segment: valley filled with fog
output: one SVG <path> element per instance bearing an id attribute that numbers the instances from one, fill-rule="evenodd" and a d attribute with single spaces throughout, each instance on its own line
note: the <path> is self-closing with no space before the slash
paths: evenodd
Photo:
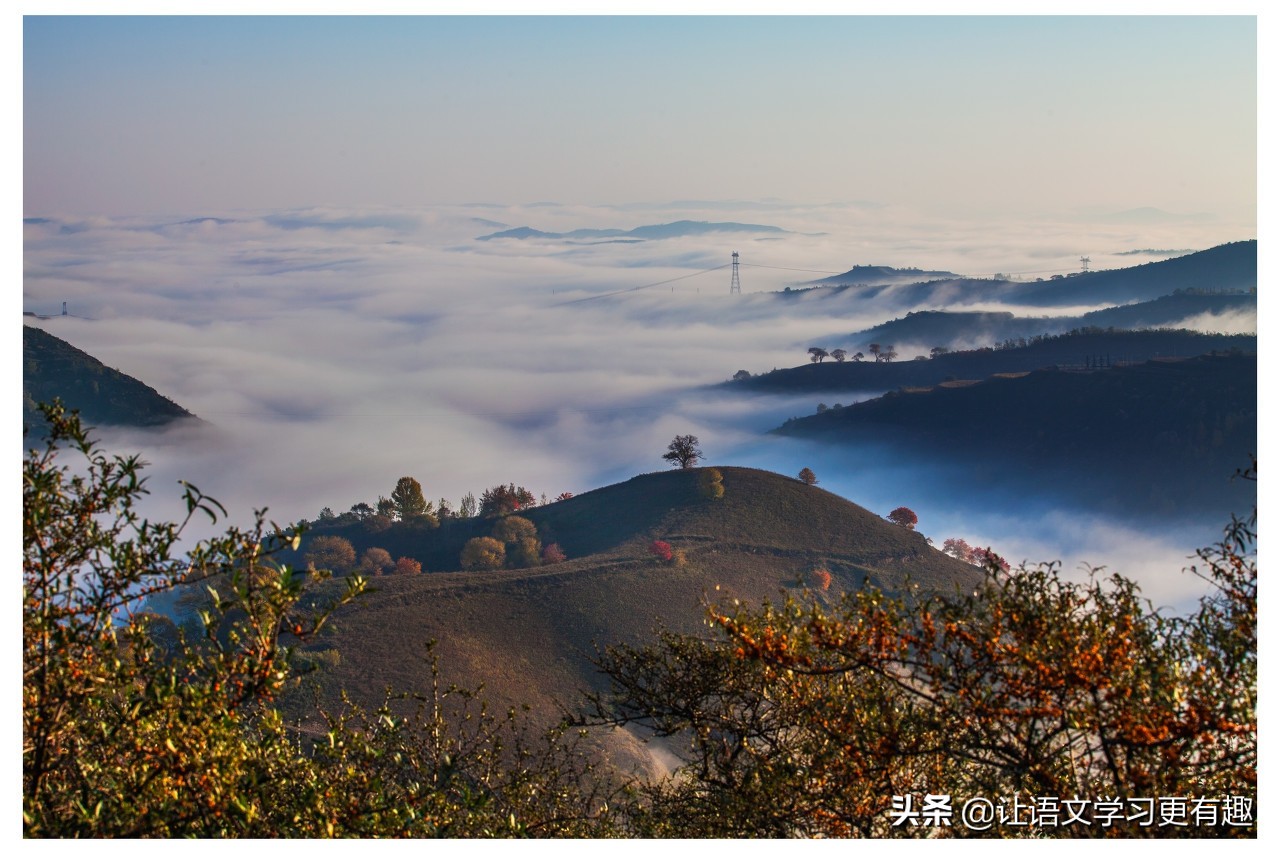
<path id="1" fill-rule="evenodd" d="M 1075 272 L 1086 255 L 1093 269 L 1128 267 L 1252 236 L 1251 226 L 1144 210 L 1003 221 L 998 217 L 950 220 L 886 206 L 690 202 L 606 207 L 465 205 L 367 210 L 210 211 L 132 218 L 39 217 L 25 221 L 25 308 L 49 316 L 39 326 L 157 389 L 201 418 L 158 433 L 99 427 L 97 434 L 111 452 L 140 452 L 150 463 L 152 516 L 176 515 L 181 478 L 220 500 L 239 524 L 261 505 L 281 524 L 388 495 L 400 476 L 417 477 L 429 499 L 450 501 L 510 481 L 540 494 L 580 493 L 663 467 L 661 454 L 674 434 L 697 434 L 709 464 L 752 466 L 792 475 L 808 465 L 823 487 L 881 514 L 903 504 L 919 513 L 919 530 L 939 544 L 949 536 L 992 547 L 1013 563 L 1061 560 L 1068 569 L 1100 564 L 1135 578 L 1156 603 L 1184 608 L 1204 589 L 1181 569 L 1196 547 L 1214 541 L 1228 518 L 1138 523 L 1059 502 L 1052 481 L 1013 499 L 959 482 L 936 464 L 878 451 L 821 446 L 766 434 L 789 418 L 812 414 L 819 403 L 850 403 L 876 394 L 779 396 L 734 393 L 715 386 L 742 370 L 755 374 L 808 362 L 806 351 L 924 308 L 1009 311 L 1019 316 L 1075 315 L 1109 306 L 1089 303 L 1041 309 L 982 301 L 901 304 L 890 287 L 872 300 L 810 292 L 783 298 L 778 292 L 861 265 L 912 267 L 976 278 L 1046 279 Z M 587 228 L 624 230 L 681 220 L 775 226 L 783 233 L 717 231 L 681 237 L 478 238 L 521 226 L 558 233 Z M 1257 333 L 1255 312 L 1190 318 L 1183 325 L 1203 331 Z M 730 295 L 730 255 L 741 256 L 741 295 Z M 934 342 L 954 349 L 994 343 L 973 339 Z M 899 347 L 904 360 L 928 351 Z"/>

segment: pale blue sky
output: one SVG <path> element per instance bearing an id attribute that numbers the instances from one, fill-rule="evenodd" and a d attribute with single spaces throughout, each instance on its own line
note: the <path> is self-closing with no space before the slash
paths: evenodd
<path id="1" fill-rule="evenodd" d="M 476 201 L 597 203 L 778 197 L 811 202 L 864 200 L 942 210 L 1046 211 L 1143 207 L 1248 219 L 1256 203 L 1257 64 L 1255 19 L 1248 17 L 914 18 L 440 18 L 55 18 L 27 17 L 24 23 L 24 215 L 174 213 L 330 205 L 419 205 Z"/>

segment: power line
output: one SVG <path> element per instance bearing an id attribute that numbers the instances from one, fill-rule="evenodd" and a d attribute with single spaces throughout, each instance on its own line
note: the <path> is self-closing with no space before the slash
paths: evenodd
<path id="1" fill-rule="evenodd" d="M 744 262 L 741 266 L 746 266 L 791 271 L 800 272 L 823 273 L 834 275 L 839 275 L 848 271 L 834 271 L 784 267 L 749 263 Z"/>
<path id="2" fill-rule="evenodd" d="M 657 286 L 683 280 L 727 268 L 731 264 L 722 264 L 722 265 L 669 279 L 615 291 L 552 304 L 551 307 L 558 307 L 586 302 L 638 291 Z"/>

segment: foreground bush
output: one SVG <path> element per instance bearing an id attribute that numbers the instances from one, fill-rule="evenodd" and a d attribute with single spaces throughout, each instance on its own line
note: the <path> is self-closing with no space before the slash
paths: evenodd
<path id="1" fill-rule="evenodd" d="M 711 613 L 716 640 L 667 634 L 651 647 L 615 647 L 599 663 L 614 684 L 611 693 L 595 698 L 600 719 L 688 739 L 687 762 L 669 782 L 643 786 L 643 807 L 632 814 L 633 832 L 654 836 L 1211 836 L 1251 836 L 1256 833 L 1257 751 L 1257 624 L 1255 522 L 1233 521 L 1221 545 L 1201 551 L 1197 572 L 1214 586 L 1193 615 L 1183 618 L 1161 615 L 1124 577 L 1095 575 L 1083 583 L 1068 582 L 1051 566 L 1009 571 L 991 562 L 986 582 L 969 595 L 895 598 L 870 588 L 826 608 L 812 599 Z M 961 806 L 981 799 L 1018 813 L 1014 822 L 980 829 L 962 822 Z M 1070 820 L 1079 803 L 1104 804 L 1082 821 Z"/>
<path id="2" fill-rule="evenodd" d="M 45 449 L 29 451 L 23 466 L 23 826 L 25 836 L 100 837 L 467 836 L 592 835 L 610 827 L 596 809 L 605 801 L 584 786 L 588 773 L 567 729 L 532 737 L 511 717 L 493 717 L 474 695 L 437 683 L 414 701 L 418 712 L 406 718 L 386 708 L 367 713 L 350 706 L 310 740 L 288 725 L 272 702 L 289 681 L 291 649 L 316 634 L 332 610 L 363 592 L 363 578 L 351 575 L 329 609 L 298 606 L 310 580 L 276 561 L 297 544 L 300 532 L 267 526 L 260 512 L 252 530 L 233 528 L 178 555 L 176 543 L 194 516 L 221 517 L 221 505 L 186 485 L 184 522 L 155 524 L 138 517 L 135 504 L 146 491 L 138 458 L 109 457 L 98 451 L 74 416 L 49 406 Z M 146 596 L 194 584 L 207 587 L 198 635 L 190 638 L 164 619 L 137 612 Z"/>

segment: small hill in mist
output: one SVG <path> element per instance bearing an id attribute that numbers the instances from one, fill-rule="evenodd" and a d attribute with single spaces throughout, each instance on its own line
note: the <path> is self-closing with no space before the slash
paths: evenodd
<path id="1" fill-rule="evenodd" d="M 819 299 L 868 301 L 906 311 L 918 308 L 957 307 L 981 303 L 1000 303 L 1011 306 L 1087 306 L 1108 307 L 1152 300 L 1183 290 L 1248 292 L 1257 286 L 1257 240 L 1249 240 L 1227 244 L 1175 258 L 1119 269 L 1098 271 L 1039 282 L 953 278 L 895 284 L 825 286 L 807 289 L 793 288 L 776 296 L 784 300 L 805 296 Z"/>
<path id="2" fill-rule="evenodd" d="M 927 271 L 916 268 L 897 268 L 885 266 L 865 265 L 856 265 L 847 272 L 825 278 L 803 283 L 810 286 L 825 287 L 858 287 L 862 286 L 920 282 L 943 279 L 956 279 L 957 274 L 946 271 Z"/>
<path id="3" fill-rule="evenodd" d="M 790 421 L 774 431 L 780 435 L 854 447 L 877 446 L 906 460 L 942 462 L 966 473 L 963 479 L 975 488 L 996 485 L 1009 489 L 1068 495 L 1097 511 L 1150 516 L 1191 514 L 1211 510 L 1221 515 L 1250 506 L 1252 496 L 1242 503 L 1243 490 L 1228 480 L 1257 451 L 1257 359 L 1255 354 L 1231 353 L 1086 371 L 1040 370 L 972 383 L 945 383 L 937 387 L 905 389 L 868 401 Z"/>
<path id="4" fill-rule="evenodd" d="M 341 689 L 366 702 L 381 700 L 386 687 L 419 691 L 429 684 L 429 670 L 421 655 L 426 641 L 434 637 L 447 679 L 463 684 L 484 683 L 495 704 L 528 703 L 545 716 L 577 708 L 581 690 L 600 686 L 592 661 L 597 648 L 620 641 L 646 641 L 659 626 L 686 632 L 702 631 L 705 601 L 778 599 L 782 590 L 814 581 L 813 569 L 824 568 L 831 573 L 831 588 L 814 594 L 829 598 L 869 583 L 892 589 L 908 581 L 936 590 L 968 589 L 981 578 L 978 569 L 949 558 L 926 543 L 925 539 L 815 485 L 755 469 L 720 466 L 725 494 L 719 500 L 706 497 L 698 485 L 704 469 L 676 470 L 644 475 L 519 514 L 536 524 L 545 542 L 557 541 L 570 558 L 564 563 L 524 569 L 456 571 L 456 563 L 427 563 L 424 575 L 377 577 L 378 591 L 337 616 L 334 632 L 320 644 L 336 650 L 341 662 L 322 676 L 323 704 L 333 703 Z M 438 552 L 433 540 L 453 540 L 452 527 L 471 537 L 489 533 L 497 519 L 445 521 L 437 531 L 404 532 L 401 538 L 378 535 L 378 544 L 394 553 L 426 558 Z M 659 538 L 687 555 L 685 566 L 662 562 L 647 550 Z M 357 527 L 318 531 L 360 539 Z M 887 495 L 885 512 L 895 504 Z"/>
<path id="5" fill-rule="evenodd" d="M 38 432 L 44 423 L 36 409 L 36 404 L 60 398 L 68 408 L 79 410 L 86 424 L 144 427 L 160 426 L 179 419 L 195 418 L 191 413 L 139 380 L 107 366 L 94 357 L 39 328 L 23 325 L 23 426 Z"/>
<path id="6" fill-rule="evenodd" d="M 999 347 L 952 352 L 921 360 L 913 359 L 883 363 L 853 361 L 810 363 L 723 383 L 718 387 L 729 390 L 783 394 L 807 394 L 819 391 L 843 392 L 882 391 L 903 387 L 930 386 L 949 381 L 982 380 L 994 374 L 1035 370 L 1048 367 L 1085 368 L 1162 358 L 1196 356 L 1215 351 L 1239 350 L 1256 353 L 1257 335 L 1230 335 L 1166 329 L 1144 330 L 1110 330 L 1087 328 L 1034 340 L 1012 341 Z"/>
<path id="7" fill-rule="evenodd" d="M 1122 304 L 1154 299 L 1181 290 L 1235 290 L 1248 291 L 1257 287 L 1257 240 L 1231 243 L 1188 255 L 1129 268 L 1099 271 L 1047 282 L 1023 285 L 1016 301 L 1023 305 L 1082 305 L 1103 303 Z"/>
<path id="8" fill-rule="evenodd" d="M 783 229 L 773 226 L 732 222 L 708 222 L 683 220 L 676 222 L 641 226 L 629 230 L 615 229 L 577 229 L 569 232 L 551 233 L 525 226 L 480 236 L 475 239 L 485 241 L 499 239 L 529 239 L 534 238 L 551 239 L 618 238 L 630 238 L 648 240 L 693 236 L 719 232 L 780 235 L 790 233 Z"/>

